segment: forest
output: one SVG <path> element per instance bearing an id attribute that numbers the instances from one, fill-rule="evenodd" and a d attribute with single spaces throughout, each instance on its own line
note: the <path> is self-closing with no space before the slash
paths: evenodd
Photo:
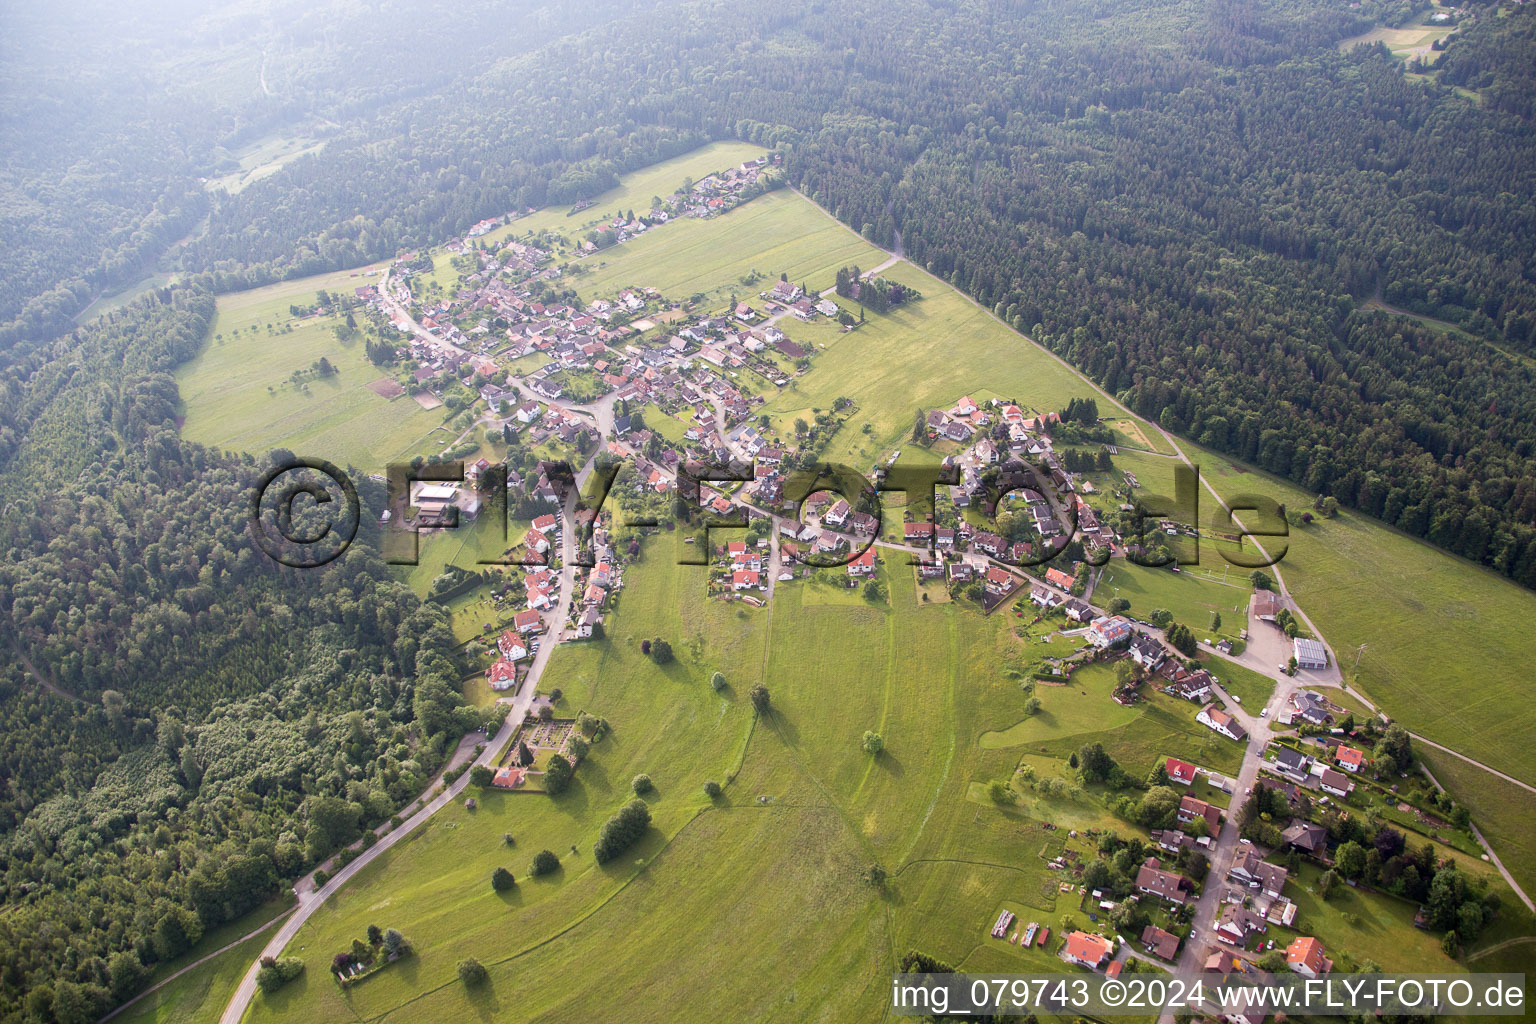
<path id="1" fill-rule="evenodd" d="M 357 544 L 323 570 L 283 570 L 254 550 L 245 520 L 248 497 L 269 460 L 221 453 L 182 441 L 175 430 L 176 390 L 168 371 L 201 343 L 214 307 L 208 293 L 180 288 L 152 294 L 33 355 L 4 384 L 0 455 L 0 615 L 6 664 L 0 678 L 0 880 L 8 912 L 0 918 L 0 1020 L 92 1021 L 139 989 L 150 966 L 188 950 L 205 931 L 241 915 L 420 794 L 463 733 L 488 719 L 463 703 L 454 646 L 442 612 L 390 578 L 375 543 Z M 363 489 L 370 524 L 383 506 L 382 484 Z"/>

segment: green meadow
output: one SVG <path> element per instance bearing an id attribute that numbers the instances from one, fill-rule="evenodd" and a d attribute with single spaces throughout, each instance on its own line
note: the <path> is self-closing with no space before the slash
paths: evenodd
<path id="1" fill-rule="evenodd" d="M 345 271 L 286 282 L 220 297 L 216 322 L 202 352 L 179 368 L 176 375 L 183 404 L 185 438 L 213 446 L 261 454 L 279 447 L 304 455 L 378 472 L 390 461 L 439 450 L 459 433 L 443 428 L 446 410 L 426 411 L 408 395 L 386 400 L 366 386 L 386 374 L 367 360 L 362 339 L 339 341 L 335 321 L 327 317 L 293 318 L 288 307 L 313 303 L 317 290 L 348 291 L 377 279 L 365 271 Z M 306 372 L 323 356 L 338 371 L 327 378 Z M 296 371 L 307 373 L 299 385 L 289 379 Z"/>
<path id="2" fill-rule="evenodd" d="M 858 237 L 794 191 L 780 188 L 729 212 L 709 219 L 686 217 L 652 230 L 631 241 L 583 258 L 576 264 L 583 270 L 571 279 L 584 299 L 610 296 L 627 287 L 655 287 L 665 298 L 682 301 L 698 293 L 704 296 L 704 308 L 723 307 L 733 293 L 761 308 L 757 293 L 772 287 L 781 273 L 816 292 L 832 286 L 837 268 L 854 263 L 872 267 L 884 260 L 887 254 Z M 803 325 L 791 318 L 780 326 L 793 339 Z M 755 271 L 760 277 L 754 284 L 743 283 Z"/>
<path id="3" fill-rule="evenodd" d="M 478 792 L 474 811 L 456 803 L 367 868 L 310 920 L 289 950 L 319 967 L 274 997 L 258 997 L 250 1020 L 420 1020 L 515 1013 L 519 1020 L 557 1021 L 579 1012 L 594 1019 L 675 1020 L 728 996 L 748 1019 L 860 1019 L 880 1012 L 894 959 L 911 947 L 977 967 L 1051 967 L 1049 953 L 983 942 L 998 905 L 1018 905 L 1054 928 L 1076 904 L 1056 906 L 1056 876 L 1046 869 L 1050 822 L 1072 828 L 1114 825 L 1094 799 L 1047 801 L 1030 794 L 1004 807 L 973 795 L 988 779 L 1011 776 L 1023 752 L 987 742 L 1023 718 L 1019 671 L 1027 651 L 1004 617 L 982 617 L 962 603 L 923 604 L 904 562 L 882 566 L 890 597 L 883 603 L 805 601 L 811 586 L 782 587 L 769 609 L 707 599 L 703 567 L 676 566 L 665 540 L 648 542 L 599 640 L 557 650 L 544 686 L 561 688 L 560 715 L 586 710 L 611 723 L 563 796 Z M 1109 700 L 1106 681 L 1084 679 L 1078 688 L 1039 688 L 1047 707 L 1029 740 L 1064 751 L 1099 739 L 1138 772 L 1169 752 L 1225 766 L 1189 709 L 1153 703 L 1127 710 Z M 403 930 L 418 953 L 344 994 L 322 967 L 371 923 Z M 600 822 L 631 796 L 629 781 L 642 771 L 655 781 L 652 830 L 638 846 L 607 866 L 593 864 L 589 848 Z M 472 955 L 490 968 L 490 986 L 471 993 L 456 978 L 455 963 Z M 670 639 L 678 659 L 663 669 L 639 653 L 642 638 Z M 548 848 L 561 856 L 561 870 L 541 879 L 527 874 L 533 853 Z M 520 881 L 511 893 L 493 893 L 488 877 L 495 866 L 508 866 Z M 756 717 L 746 692 L 759 681 L 771 690 L 773 711 Z M 860 877 L 875 862 L 891 874 L 883 893 Z M 865 730 L 880 732 L 886 749 L 873 758 L 860 748 Z M 726 785 L 713 802 L 701 790 L 707 778 Z M 707 682 L 717 669 L 728 681 L 719 694 Z"/>

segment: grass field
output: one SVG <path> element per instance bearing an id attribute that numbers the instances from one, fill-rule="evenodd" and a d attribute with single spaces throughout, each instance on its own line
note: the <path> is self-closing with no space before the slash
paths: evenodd
<path id="1" fill-rule="evenodd" d="M 1246 625 L 1246 611 L 1251 590 L 1246 571 L 1230 571 L 1223 583 L 1221 568 L 1208 564 L 1184 569 L 1177 573 L 1169 569 L 1140 566 L 1125 560 L 1116 560 L 1108 566 L 1094 592 L 1094 601 L 1102 605 L 1115 598 L 1130 600 L 1132 615 L 1143 620 L 1156 608 L 1172 612 L 1175 621 L 1189 626 L 1199 639 L 1223 637 L 1236 640 Z M 1212 629 L 1214 614 L 1221 616 L 1220 628 Z"/>
<path id="2" fill-rule="evenodd" d="M 1060 922 L 1055 881 L 1038 852 L 1063 839 L 1043 826 L 1119 828 L 1099 797 L 1050 801 L 1028 791 L 1012 807 L 993 803 L 986 783 L 1011 777 L 1020 764 L 1059 774 L 1079 746 L 1099 741 L 1136 778 L 1169 754 L 1232 775 L 1242 748 L 1193 722 L 1196 706 L 1157 695 L 1129 709 L 1110 701 L 1110 669 L 1081 669 L 1068 687 L 1037 686 L 1042 712 L 1026 718 L 1020 679 L 1032 661 L 1058 649 L 1016 636 L 1011 613 L 982 618 L 968 602 L 922 602 L 912 568 L 891 557 L 880 567 L 889 597 L 877 604 L 829 579 L 782 586 L 768 609 L 706 599 L 704 568 L 674 566 L 668 540 L 649 542 L 606 624 L 606 639 L 556 650 L 543 684 L 564 689 L 562 713 L 588 710 L 613 724 L 562 797 L 484 792 L 474 812 L 456 803 L 371 865 L 309 921 L 290 949 L 313 964 L 306 976 L 273 998 L 258 997 L 249 1019 L 333 1022 L 483 1019 L 665 1021 L 707 1014 L 726 996 L 740 1019 L 865 1019 L 881 1012 L 893 959 L 911 947 L 977 970 L 1056 965 L 985 938 L 1001 905 Z M 1358 685 L 1411 727 L 1523 776 L 1536 774 L 1522 738 L 1533 722 L 1517 674 L 1523 623 L 1536 609 L 1532 594 L 1347 513 L 1294 534 L 1282 570 L 1302 605 L 1340 653 L 1368 641 Z M 766 406 L 776 428 L 847 395 L 857 410 L 825 454 L 858 465 L 905 442 L 915 410 L 949 404 L 961 395 L 1014 398 L 1032 410 L 1057 409 L 1090 386 L 935 278 L 901 263 L 889 275 L 918 287 L 925 297 L 846 334 L 825 326 L 787 331 L 819 346 L 812 370 Z M 701 291 L 717 307 L 751 270 L 825 287 L 841 264 L 877 265 L 885 256 L 792 192 L 778 191 L 712 221 L 684 220 L 600 255 L 575 282 L 585 297 L 645 284 L 680 299 Z M 320 345 L 270 352 L 295 337 L 258 332 L 210 349 L 183 373 L 190 437 L 291 430 L 298 441 L 355 451 L 333 461 L 380 459 L 424 442 L 388 403 L 355 405 L 338 423 L 309 422 L 302 396 L 264 391 Z M 1204 636 L 1217 610 L 1226 636 L 1242 629 L 1246 569 L 1229 580 L 1115 564 L 1108 587 L 1125 587 L 1138 616 L 1163 606 Z M 1437 938 L 1415 932 L 1399 946 L 1399 907 L 1312 907 L 1327 942 L 1398 968 L 1440 966 Z M 402 929 L 419 953 L 344 993 L 322 967 L 370 924 Z M 594 865 L 590 845 L 601 822 L 631 796 L 630 779 L 643 771 L 656 782 L 651 833 L 616 863 Z M 627 180 L 613 207 L 641 206 L 682 179 L 742 158 L 697 153 Z M 1223 495 L 1259 490 L 1296 506 L 1309 496 L 1185 445 Z M 261 324 L 323 283 L 227 298 L 219 322 Z M 484 538 L 446 535 L 424 545 L 422 565 L 405 574 L 420 591 L 446 565 L 484 547 Z M 1147 493 L 1171 493 L 1172 460 L 1126 451 L 1116 465 L 1137 472 Z M 1271 682 L 1218 661 L 1212 668 L 1255 711 Z M 1531 818 L 1502 806 L 1477 817 L 1497 847 Z M 491 968 L 490 986 L 467 993 L 453 965 L 471 955 Z M 662 669 L 638 652 L 642 638 L 670 639 L 678 660 Z M 544 879 L 526 877 L 533 854 L 546 847 L 561 856 L 562 870 Z M 774 712 L 757 718 L 745 694 L 759 680 L 772 691 Z M 455 613 L 455 631 L 478 625 L 487 608 L 472 596 Z M 509 894 L 490 890 L 493 867 L 509 866 L 520 882 Z M 607 201 L 571 219 L 553 210 L 516 222 L 521 233 L 542 217 L 570 222 L 601 214 Z M 860 881 L 872 862 L 891 872 L 883 894 Z M 881 733 L 886 750 L 873 758 L 859 748 L 865 730 Z M 253 377 L 221 396 L 217 390 L 253 361 Z M 1201 569 L 1221 574 L 1222 560 L 1207 540 Z M 706 778 L 728 784 L 716 802 L 701 793 Z M 285 405 L 283 416 L 266 420 L 258 399 Z M 729 680 L 719 695 L 706 682 L 717 669 Z M 1461 795 L 1475 780 L 1447 781 Z M 1215 505 L 1202 495 L 1205 526 Z"/>
<path id="3" fill-rule="evenodd" d="M 706 600 L 702 568 L 673 566 L 666 543 L 652 542 L 631 570 L 603 642 L 559 649 L 549 670 L 572 712 L 585 708 L 613 723 L 561 798 L 485 792 L 474 813 L 457 804 L 370 866 L 308 923 L 291 949 L 321 963 L 371 923 L 402 928 L 420 952 L 344 995 L 320 970 L 254 1007 L 251 1020 L 454 1019 L 515 1011 L 519 1020 L 564 1021 L 576 1010 L 595 1019 L 671 1020 L 730 981 L 731 997 L 750 1019 L 863 1019 L 880 1011 L 893 958 L 913 945 L 956 962 L 988 963 L 980 944 L 1000 900 L 1053 913 L 1055 876 L 1017 840 L 1044 843 L 1043 821 L 1103 827 L 1114 823 L 1095 803 L 1049 802 L 1030 796 L 1009 809 L 971 798 L 974 786 L 1014 770 L 1020 751 L 988 749 L 977 738 L 1017 722 L 1024 694 L 997 666 L 1018 663 L 1024 649 L 1002 617 L 984 618 L 958 604 L 922 605 L 906 564 L 884 566 L 890 597 L 885 605 L 805 603 L 803 586 L 783 587 L 770 609 Z M 629 778 L 642 770 L 655 779 L 654 828 L 641 845 L 612 865 L 594 866 L 589 850 L 595 827 L 629 795 Z M 453 976 L 457 958 L 473 954 L 492 969 L 489 989 L 471 996 Z M 1125 755 L 1196 727 L 1187 719 L 1113 740 Z M 679 659 L 663 671 L 638 653 L 641 637 L 670 636 Z M 1104 730 L 1089 703 L 1062 695 L 1062 711 L 1086 737 Z M 545 847 L 560 854 L 563 869 L 547 879 L 525 878 L 531 855 Z M 745 693 L 759 679 L 770 686 L 775 711 L 756 721 Z M 512 894 L 493 894 L 488 875 L 498 863 L 510 867 L 521 882 Z M 883 896 L 859 879 L 872 861 L 893 872 Z M 873 759 L 859 748 L 866 728 L 882 734 L 886 751 Z M 711 803 L 699 789 L 707 777 L 730 782 L 722 799 Z M 1020 963 L 1050 967 L 1048 955 L 1013 950 Z M 724 694 L 713 693 L 706 680 L 718 668 L 729 680 Z M 639 945 L 645 956 L 618 956 L 618 947 Z M 602 985 L 592 983 L 594 962 L 604 963 Z M 1091 705 L 1113 708 L 1105 691 Z"/>
<path id="4" fill-rule="evenodd" d="M 587 272 L 572 279 L 583 299 L 611 296 L 628 286 L 655 287 L 666 298 L 681 300 L 702 293 L 706 308 L 724 307 L 733 292 L 756 303 L 756 293 L 770 287 L 782 273 L 816 291 L 832 286 L 837 268 L 851 263 L 874 267 L 887 256 L 795 193 L 785 188 L 760 197 L 729 213 L 709 219 L 687 218 L 674 221 L 627 243 L 581 260 Z M 751 286 L 741 281 L 755 270 L 762 278 Z M 793 338 L 801 325 L 793 320 L 783 328 Z"/>
<path id="5" fill-rule="evenodd" d="M 440 429 L 446 410 L 427 412 L 408 396 L 385 400 L 366 386 L 385 374 L 367 360 L 361 339 L 345 342 L 337 339 L 333 320 L 317 317 L 294 321 L 288 306 L 312 304 L 317 290 L 351 290 L 373 279 L 364 272 L 343 271 L 278 284 L 220 297 L 213 332 L 201 353 L 176 371 L 185 417 L 183 436 L 199 443 L 260 454 L 276 447 L 372 471 L 415 452 L 438 450 L 458 433 Z M 306 371 L 323 356 L 339 371 L 326 379 L 311 375 L 300 388 L 288 378 L 296 371 Z M 281 329 L 292 321 L 292 331 Z"/>
<path id="6" fill-rule="evenodd" d="M 1536 892 L 1536 829 L 1531 828 L 1536 819 L 1536 795 L 1482 770 L 1458 758 L 1420 745 L 1417 749 L 1419 755 L 1437 780 L 1454 794 L 1472 812 L 1473 820 L 1516 881 L 1528 894 Z"/>

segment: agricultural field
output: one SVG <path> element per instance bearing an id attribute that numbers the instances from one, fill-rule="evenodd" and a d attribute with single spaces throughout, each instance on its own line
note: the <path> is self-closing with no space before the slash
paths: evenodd
<path id="1" fill-rule="evenodd" d="M 343 342 L 336 334 L 337 321 L 325 317 L 293 318 L 289 306 L 313 304 L 317 290 L 348 291 L 374 280 L 370 268 L 315 276 L 222 296 L 213 330 L 202 352 L 176 370 L 185 420 L 182 432 L 191 441 L 260 455 L 277 447 L 378 473 L 388 462 L 439 450 L 459 434 L 442 427 L 446 410 L 427 411 L 407 395 L 386 399 L 367 386 L 386 374 L 367 359 L 361 338 Z M 328 377 L 312 373 L 310 367 L 324 357 L 337 371 Z"/>

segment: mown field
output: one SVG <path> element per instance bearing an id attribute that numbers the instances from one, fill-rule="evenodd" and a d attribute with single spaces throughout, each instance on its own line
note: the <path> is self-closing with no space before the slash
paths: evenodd
<path id="1" fill-rule="evenodd" d="M 425 411 L 409 395 L 385 400 L 366 386 L 386 374 L 367 360 L 361 338 L 345 342 L 337 339 L 334 320 L 317 317 L 295 320 L 288 307 L 313 304 L 317 290 L 348 291 L 377 279 L 363 272 L 345 271 L 291 281 L 220 297 L 215 325 L 202 353 L 180 367 L 176 374 L 184 409 L 183 436 L 197 442 L 260 455 L 276 447 L 376 472 L 392 460 L 439 449 L 458 434 L 441 428 L 446 410 Z M 328 377 L 305 375 L 301 387 L 289 379 L 295 371 L 306 372 L 323 356 L 339 371 Z"/>

